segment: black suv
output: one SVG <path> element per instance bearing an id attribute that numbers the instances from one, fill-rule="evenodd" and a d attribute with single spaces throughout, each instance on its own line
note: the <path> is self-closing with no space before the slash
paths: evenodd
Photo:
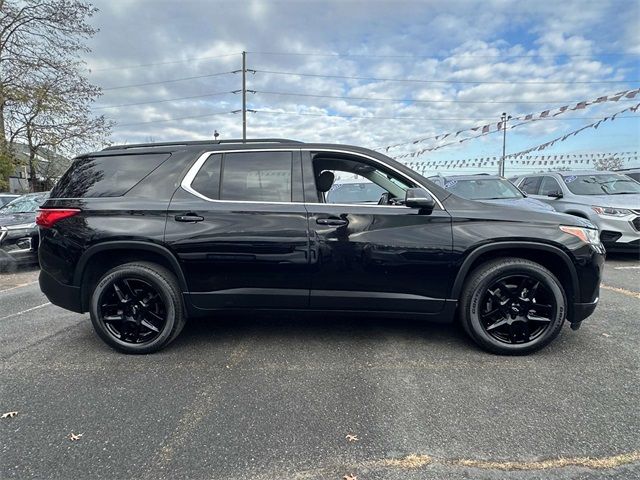
<path id="1" fill-rule="evenodd" d="M 586 220 L 561 214 L 523 210 L 465 200 L 433 184 L 414 171 L 377 152 L 353 146 L 302 143 L 289 140 L 267 139 L 251 141 L 210 141 L 116 146 L 78 157 L 53 190 L 36 220 L 41 228 L 40 287 L 52 303 L 76 312 L 89 312 L 97 334 L 110 345 L 127 353 L 147 353 L 160 349 L 177 337 L 188 318 L 232 310 L 281 310 L 376 314 L 390 318 L 408 316 L 444 322 L 458 318 L 469 335 L 482 347 L 494 353 L 521 354 L 538 350 L 557 336 L 566 318 L 574 329 L 596 309 L 604 254 L 596 229 Z M 335 180 L 354 178 L 373 183 L 383 190 L 377 205 L 354 197 L 347 203 L 331 203 L 326 196 Z"/>

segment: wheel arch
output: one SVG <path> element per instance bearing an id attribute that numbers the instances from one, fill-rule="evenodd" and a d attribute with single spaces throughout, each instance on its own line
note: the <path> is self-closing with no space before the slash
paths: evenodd
<path id="1" fill-rule="evenodd" d="M 579 283 L 575 268 L 569 255 L 559 248 L 552 245 L 534 242 L 520 242 L 506 241 L 492 243 L 475 248 L 464 259 L 455 279 L 452 290 L 452 298 L 459 298 L 466 280 L 471 272 L 481 264 L 494 259 L 504 257 L 518 257 L 537 262 L 552 272 L 558 279 L 564 287 L 571 315 L 572 304 L 579 296 Z"/>
<path id="2" fill-rule="evenodd" d="M 86 250 L 80 259 L 75 270 L 73 283 L 81 288 L 81 302 L 83 310 L 87 310 L 91 291 L 100 278 L 109 270 L 119 265 L 137 261 L 144 261 L 156 263 L 165 267 L 175 275 L 182 292 L 188 291 L 186 279 L 177 259 L 169 249 L 161 245 L 139 241 L 110 241 L 95 245 Z"/>

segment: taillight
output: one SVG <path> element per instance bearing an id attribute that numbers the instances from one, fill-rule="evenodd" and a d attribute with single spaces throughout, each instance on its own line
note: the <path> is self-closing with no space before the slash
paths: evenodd
<path id="1" fill-rule="evenodd" d="M 36 217 L 36 224 L 42 227 L 46 228 L 50 228 L 56 224 L 59 221 L 73 216 L 81 212 L 79 209 L 57 209 L 40 209 L 38 214 Z"/>

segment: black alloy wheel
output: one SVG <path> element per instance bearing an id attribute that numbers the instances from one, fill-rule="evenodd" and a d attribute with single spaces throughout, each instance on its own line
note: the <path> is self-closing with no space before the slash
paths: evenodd
<path id="1" fill-rule="evenodd" d="M 165 327 L 167 312 L 165 304 L 156 288 L 148 282 L 139 278 L 124 277 L 113 281 L 109 288 L 105 289 L 100 300 L 100 318 L 109 332 L 114 336 L 125 343 L 140 344 L 148 343 L 155 339 Z"/>
<path id="2" fill-rule="evenodd" d="M 159 350 L 175 339 L 181 331 L 186 321 L 182 297 L 182 292 L 174 275 L 164 267 L 150 262 L 137 262 L 118 266 L 106 273 L 96 285 L 91 297 L 90 308 L 91 321 L 97 334 L 110 346 L 123 352 L 136 354 L 149 353 Z"/>
<path id="3" fill-rule="evenodd" d="M 557 308 L 554 298 L 548 288 L 535 278 L 528 275 L 508 275 L 494 282 L 487 288 L 481 300 L 480 322 L 487 333 L 497 340 L 509 344 L 521 344 L 530 342 L 541 336 L 551 324 Z"/>
<path id="4" fill-rule="evenodd" d="M 461 295 L 458 311 L 462 325 L 468 334 L 479 346 L 493 353 L 511 355 L 520 355 L 537 351 L 551 342 L 559 333 L 564 323 L 567 311 L 567 301 L 565 291 L 556 277 L 545 267 L 537 263 L 526 259 L 512 257 L 492 260 L 480 265 L 469 275 Z"/>

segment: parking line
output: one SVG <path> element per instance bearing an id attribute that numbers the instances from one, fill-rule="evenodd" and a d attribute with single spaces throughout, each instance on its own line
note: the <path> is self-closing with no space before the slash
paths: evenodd
<path id="1" fill-rule="evenodd" d="M 621 266 L 619 267 L 614 267 L 615 270 L 625 270 L 630 269 L 628 270 L 635 269 L 640 269 L 640 266 Z"/>
<path id="2" fill-rule="evenodd" d="M 637 292 L 629 290 L 622 288 L 601 284 L 601 288 L 607 290 L 612 291 L 626 295 L 631 297 L 640 299 L 640 292 Z"/>
<path id="3" fill-rule="evenodd" d="M 9 291 L 27 286 L 33 285 L 38 283 L 38 281 L 33 281 L 35 282 L 30 282 L 16 285 L 12 287 L 2 290 L 0 290 L 0 293 L 8 292 Z"/>
<path id="4" fill-rule="evenodd" d="M 51 305 L 51 301 L 46 303 L 42 304 L 28 309 L 20 312 L 14 313 L 4 317 L 0 317 L 0 321 L 18 316 L 22 314 L 30 312 L 47 306 Z"/>

